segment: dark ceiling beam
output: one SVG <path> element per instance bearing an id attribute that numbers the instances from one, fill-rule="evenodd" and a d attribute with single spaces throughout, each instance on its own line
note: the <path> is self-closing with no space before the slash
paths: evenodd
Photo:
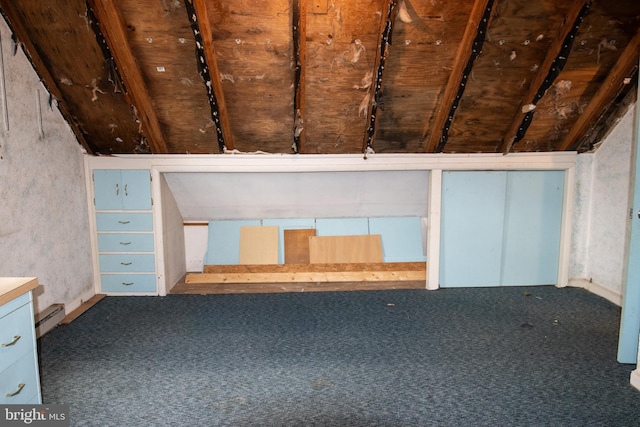
<path id="1" fill-rule="evenodd" d="M 84 138 L 84 134 L 81 130 L 67 107 L 67 103 L 56 81 L 51 72 L 47 67 L 44 60 L 40 56 L 38 50 L 30 38 L 28 32 L 15 7 L 15 1 L 9 0 L 0 0 L 0 6 L 4 17 L 15 36 L 22 45 L 26 55 L 52 97 L 56 99 L 58 108 L 61 113 L 71 128 L 82 147 L 90 154 L 95 154 L 97 149 L 91 146 L 88 141 Z"/>
<path id="2" fill-rule="evenodd" d="M 220 152 L 235 149 L 228 115 L 213 43 L 213 33 L 208 13 L 206 0 L 184 0 L 188 11 L 193 10 L 189 17 L 196 42 L 197 51 L 199 57 L 202 53 L 204 57 L 197 58 L 200 62 L 199 67 L 207 88 L 212 117 L 216 128 Z"/>
<path id="3" fill-rule="evenodd" d="M 425 147 L 427 153 L 442 152 L 448 137 L 448 132 L 463 92 L 474 61 L 480 53 L 486 32 L 494 0 L 476 0 L 472 8 L 454 63 L 435 117 L 431 125 L 426 127 L 423 133 L 423 139 L 427 138 Z"/>
<path id="4" fill-rule="evenodd" d="M 142 73 L 135 59 L 126 35 L 126 30 L 114 0 L 88 0 L 90 6 L 93 11 L 122 77 L 126 88 L 125 95 L 136 109 L 136 115 L 141 125 L 148 144 L 153 154 L 169 153 L 167 145 Z"/>
<path id="5" fill-rule="evenodd" d="M 497 149 L 498 152 L 509 153 L 515 143 L 522 139 L 532 120 L 537 102 L 541 99 L 560 73 L 565 64 L 576 34 L 584 16 L 588 10 L 591 0 L 576 0 L 571 7 L 555 39 L 551 44 L 543 61 L 517 109 L 516 114 Z"/>
<path id="6" fill-rule="evenodd" d="M 577 149 L 580 141 L 597 122 L 599 117 L 612 102 L 626 84 L 632 84 L 624 80 L 635 74 L 640 57 L 640 31 L 639 29 L 624 50 L 622 54 L 584 110 L 573 125 L 558 149 L 562 151 Z"/>
<path id="7" fill-rule="evenodd" d="M 306 24 L 307 0 L 293 0 L 293 44 L 295 63 L 294 88 L 294 107 L 293 150 L 296 154 L 303 152 L 305 143 L 304 122 L 305 124 L 305 100 L 306 92 L 305 88 L 306 74 Z"/>
<path id="8" fill-rule="evenodd" d="M 377 110 L 382 103 L 382 99 L 383 93 L 382 88 L 382 84 L 385 65 L 391 43 L 391 39 L 393 30 L 393 26 L 397 12 L 397 0 L 384 0 L 382 9 L 378 43 L 378 51 L 374 66 L 374 81 L 370 88 L 371 92 L 369 99 L 368 113 L 369 121 L 365 134 L 363 146 L 363 152 L 366 154 L 374 150 L 375 135 L 377 126 Z"/>

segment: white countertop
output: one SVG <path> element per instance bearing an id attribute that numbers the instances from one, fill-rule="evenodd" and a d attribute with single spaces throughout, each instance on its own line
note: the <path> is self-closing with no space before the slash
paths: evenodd
<path id="1" fill-rule="evenodd" d="M 35 277 L 0 277 L 0 305 L 3 305 L 23 294 L 34 289 L 38 286 L 38 279 Z"/>

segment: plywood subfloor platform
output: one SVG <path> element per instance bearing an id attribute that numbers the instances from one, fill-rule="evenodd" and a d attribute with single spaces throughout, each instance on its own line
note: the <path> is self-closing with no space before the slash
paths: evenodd
<path id="1" fill-rule="evenodd" d="M 394 281 L 392 282 L 326 282 L 262 283 L 244 283 L 240 284 L 220 283 L 213 284 L 180 282 L 175 285 L 170 292 L 170 294 L 198 294 L 202 295 L 211 294 L 239 294 L 262 293 L 310 292 L 350 291 L 365 290 L 383 290 L 406 289 L 426 289 L 425 281 Z"/>
<path id="2" fill-rule="evenodd" d="M 309 292 L 396 289 L 424 289 L 426 285 L 426 262 L 414 263 L 370 263 L 366 264 L 252 265 L 205 266 L 204 273 L 195 273 L 189 274 L 171 290 L 170 294 L 213 294 L 236 293 Z"/>

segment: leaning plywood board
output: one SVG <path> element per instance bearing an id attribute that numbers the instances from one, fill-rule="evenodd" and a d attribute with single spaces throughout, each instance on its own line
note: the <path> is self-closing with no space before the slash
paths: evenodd
<path id="1" fill-rule="evenodd" d="M 330 236 L 319 236 L 309 237 L 310 264 L 323 263 L 383 263 L 381 240 L 380 235 L 376 234 L 374 235 Z"/>
<path id="2" fill-rule="evenodd" d="M 278 226 L 244 226 L 240 228 L 240 264 L 278 264 Z"/>
<path id="3" fill-rule="evenodd" d="M 309 249 L 309 238 L 316 235 L 316 229 L 291 229 L 289 230 L 284 230 L 284 254 L 285 264 L 310 264 Z"/>

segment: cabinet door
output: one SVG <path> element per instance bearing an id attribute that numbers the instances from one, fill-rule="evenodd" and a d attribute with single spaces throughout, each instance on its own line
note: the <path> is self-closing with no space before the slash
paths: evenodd
<path id="1" fill-rule="evenodd" d="M 443 173 L 440 274 L 440 287 L 498 286 L 500 282 L 503 230 L 506 184 L 506 171 L 454 171 Z"/>
<path id="2" fill-rule="evenodd" d="M 151 197 L 150 172 L 147 170 L 121 170 L 122 184 L 122 207 L 126 210 L 150 210 L 152 206 Z"/>
<path id="3" fill-rule="evenodd" d="M 150 175 L 148 170 L 104 170 L 96 169 L 94 172 L 94 182 L 95 204 L 96 210 L 151 210 L 151 199 Z"/>
<path id="4" fill-rule="evenodd" d="M 118 210 L 122 209 L 122 187 L 120 170 L 93 170 L 94 186 L 95 208 L 98 210 Z"/>

